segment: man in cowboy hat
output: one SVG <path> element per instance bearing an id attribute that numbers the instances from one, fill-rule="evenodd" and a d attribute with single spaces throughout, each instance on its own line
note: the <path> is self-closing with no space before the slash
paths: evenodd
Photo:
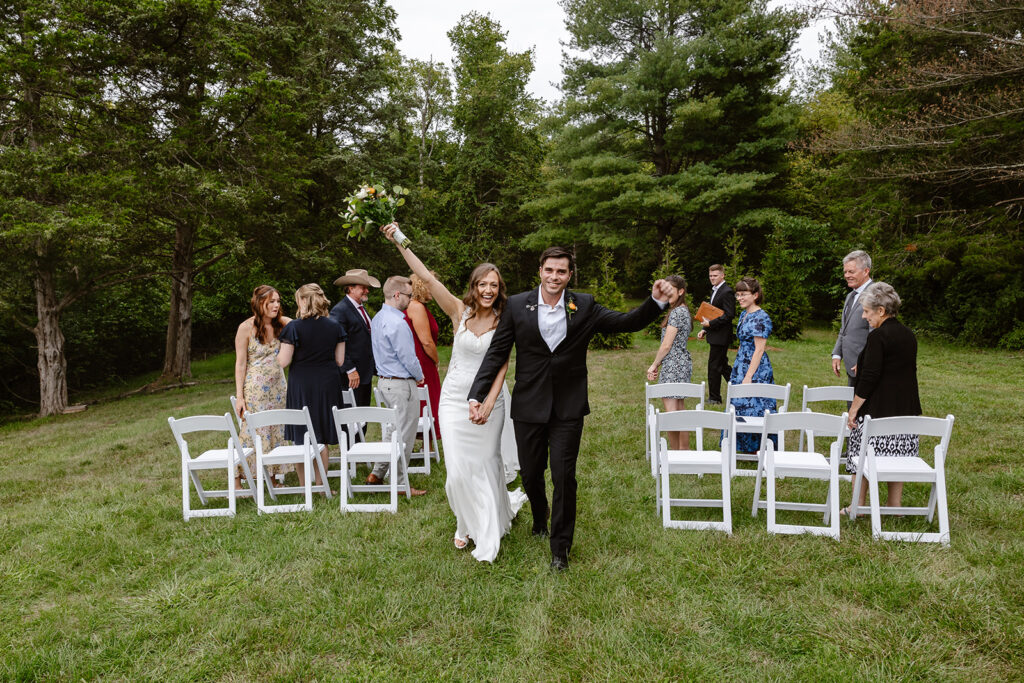
<path id="1" fill-rule="evenodd" d="M 357 406 L 370 406 L 372 380 L 376 370 L 372 351 L 370 329 L 370 318 L 363 306 L 368 299 L 369 287 L 380 288 L 380 281 L 368 275 L 366 269 L 353 269 L 347 271 L 345 275 L 335 280 L 334 284 L 344 288 L 345 296 L 331 310 L 330 317 L 342 326 L 347 335 L 345 362 L 340 368 L 344 387 L 353 389 Z"/>

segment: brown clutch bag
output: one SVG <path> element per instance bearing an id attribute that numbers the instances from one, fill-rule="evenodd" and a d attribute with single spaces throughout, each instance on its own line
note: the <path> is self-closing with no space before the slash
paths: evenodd
<path id="1" fill-rule="evenodd" d="M 710 321 L 722 316 L 724 314 L 723 310 L 706 302 L 702 302 L 694 315 L 695 319 L 702 321 Z"/>

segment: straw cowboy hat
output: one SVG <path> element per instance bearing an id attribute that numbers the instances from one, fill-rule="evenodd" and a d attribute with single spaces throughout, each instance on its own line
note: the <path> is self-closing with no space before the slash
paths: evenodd
<path id="1" fill-rule="evenodd" d="M 380 288 L 381 286 L 378 280 L 368 275 L 366 269 L 353 269 L 347 271 L 345 275 L 335 280 L 334 284 L 338 286 L 351 285 L 363 285 L 376 288 Z"/>

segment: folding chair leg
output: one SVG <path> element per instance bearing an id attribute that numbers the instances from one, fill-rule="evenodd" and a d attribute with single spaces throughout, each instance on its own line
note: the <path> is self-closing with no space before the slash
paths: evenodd
<path id="1" fill-rule="evenodd" d="M 932 484 L 930 492 L 929 500 L 927 505 L 928 509 L 926 520 L 928 523 L 932 523 L 935 511 L 937 499 L 937 481 Z"/>
<path id="2" fill-rule="evenodd" d="M 727 461 L 723 463 L 722 477 L 723 519 L 724 529 L 728 535 L 732 534 L 731 496 L 731 484 L 730 469 Z"/>
<path id="3" fill-rule="evenodd" d="M 390 470 L 391 474 L 390 481 L 390 500 L 392 513 L 397 513 L 398 507 L 398 482 L 401 475 L 398 469 L 398 463 L 401 456 L 392 451 L 391 457 Z"/>
<path id="4" fill-rule="evenodd" d="M 662 495 L 661 504 L 661 508 L 664 527 L 669 527 L 671 520 L 671 502 L 669 478 L 667 463 L 661 462 L 661 491 Z"/>
<path id="5" fill-rule="evenodd" d="M 304 470 L 305 504 L 305 509 L 308 511 L 312 511 L 312 488 L 313 466 L 308 449 L 304 454 Z"/>
<path id="6" fill-rule="evenodd" d="M 236 492 L 234 484 L 234 468 L 230 457 L 227 468 L 228 485 L 227 489 L 228 493 L 228 507 L 230 511 L 230 516 L 235 516 L 236 512 Z"/>
<path id="7" fill-rule="evenodd" d="M 939 541 L 942 546 L 946 547 L 950 546 L 947 494 L 944 477 L 944 471 L 936 471 L 936 480 L 934 488 L 936 493 L 939 521 Z"/>
<path id="8" fill-rule="evenodd" d="M 188 474 L 196 488 L 199 499 L 202 505 L 207 505 L 208 501 L 205 494 L 205 491 L 198 477 L 194 471 L 188 469 Z"/>
<path id="9" fill-rule="evenodd" d="M 189 474 L 186 463 L 182 462 L 182 500 L 184 521 L 188 521 L 190 518 L 190 501 L 189 478 Z"/>
<path id="10" fill-rule="evenodd" d="M 767 459 L 766 486 L 767 492 L 767 528 L 770 533 L 774 531 L 776 524 L 776 500 L 775 477 L 774 464 L 770 455 Z"/>
<path id="11" fill-rule="evenodd" d="M 881 538 L 881 522 L 879 492 L 879 483 L 873 471 L 868 479 L 871 514 L 872 535 L 876 540 Z"/>
<path id="12" fill-rule="evenodd" d="M 858 469 L 854 476 L 852 488 L 852 497 L 849 509 L 849 518 L 852 520 L 856 519 L 859 509 L 860 492 L 863 485 L 863 477 L 862 468 L 858 468 Z"/>
<path id="13" fill-rule="evenodd" d="M 759 460 L 757 467 L 757 472 L 755 480 L 755 485 L 752 508 L 751 512 L 752 517 L 756 518 L 758 513 L 760 498 L 762 479 L 762 464 Z"/>
<path id="14" fill-rule="evenodd" d="M 826 501 L 827 507 L 825 515 L 824 523 L 829 525 L 834 538 L 838 541 L 840 533 L 839 506 L 839 487 L 837 475 L 833 470 L 833 475 L 830 479 L 828 500 Z"/>

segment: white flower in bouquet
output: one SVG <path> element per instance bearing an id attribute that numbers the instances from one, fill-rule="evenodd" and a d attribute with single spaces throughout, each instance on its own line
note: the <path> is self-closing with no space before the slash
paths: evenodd
<path id="1" fill-rule="evenodd" d="M 383 184 L 361 185 L 358 190 L 345 199 L 347 208 L 342 217 L 347 221 L 342 226 L 349 231 L 348 236 L 362 239 L 369 231 L 394 222 L 397 209 L 405 204 L 404 196 L 409 194 L 409 190 L 397 185 L 393 187 L 390 195 Z M 411 241 L 397 229 L 394 236 L 401 246 L 407 247 Z"/>

